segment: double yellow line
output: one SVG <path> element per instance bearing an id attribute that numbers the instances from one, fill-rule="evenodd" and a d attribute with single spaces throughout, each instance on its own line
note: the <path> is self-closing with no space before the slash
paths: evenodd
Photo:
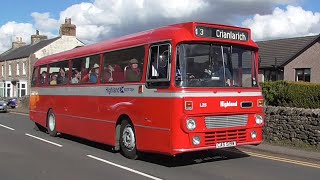
<path id="1" fill-rule="evenodd" d="M 271 160 L 283 162 L 299 165 L 304 166 L 315 168 L 316 168 L 320 169 L 320 164 L 311 163 L 302 161 L 294 160 L 280 157 L 272 156 L 261 154 L 251 152 L 247 151 L 242 151 L 242 152 L 254 157 L 257 157 Z"/>

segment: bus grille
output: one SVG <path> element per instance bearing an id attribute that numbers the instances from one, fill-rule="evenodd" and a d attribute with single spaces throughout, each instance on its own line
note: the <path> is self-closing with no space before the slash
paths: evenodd
<path id="1" fill-rule="evenodd" d="M 221 116 L 206 116 L 205 119 L 206 128 L 208 129 L 219 128 L 225 128 L 243 126 L 247 126 L 248 116 L 247 114 L 244 115 L 239 115 Z"/>
<path id="2" fill-rule="evenodd" d="M 238 143 L 246 142 L 246 129 L 241 129 L 237 130 L 231 130 L 223 131 L 209 132 L 205 133 L 205 145 L 216 145 L 216 143 L 223 142 L 228 142 L 235 141 Z"/>

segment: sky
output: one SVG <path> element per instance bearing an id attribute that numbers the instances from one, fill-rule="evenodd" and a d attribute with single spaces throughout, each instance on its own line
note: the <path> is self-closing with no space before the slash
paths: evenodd
<path id="1" fill-rule="evenodd" d="M 1 53 L 11 48 L 12 41 L 15 41 L 16 37 L 22 37 L 23 42 L 30 43 L 30 36 L 38 30 L 49 38 L 55 37 L 59 35 L 59 28 L 66 18 L 71 18 L 73 24 L 77 25 L 77 38 L 87 44 L 95 43 L 133 33 L 172 24 L 192 21 L 196 21 L 237 26 L 250 28 L 252 32 L 252 36 L 255 41 L 302 36 L 315 35 L 320 34 L 320 2 L 317 0 L 45 0 L 1 0 L 0 23 L 0 53 Z"/>

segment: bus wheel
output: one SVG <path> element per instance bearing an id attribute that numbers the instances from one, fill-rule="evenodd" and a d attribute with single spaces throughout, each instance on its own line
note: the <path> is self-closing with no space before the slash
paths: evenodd
<path id="1" fill-rule="evenodd" d="M 136 138 L 134 128 L 132 124 L 127 120 L 123 120 L 121 123 L 120 134 L 120 145 L 121 153 L 126 157 L 130 159 L 137 159 L 138 155 L 137 157 L 136 140 Z"/>
<path id="2" fill-rule="evenodd" d="M 56 121 L 55 116 L 52 109 L 50 110 L 49 110 L 47 118 L 47 129 L 50 136 L 57 136 L 56 125 Z"/>

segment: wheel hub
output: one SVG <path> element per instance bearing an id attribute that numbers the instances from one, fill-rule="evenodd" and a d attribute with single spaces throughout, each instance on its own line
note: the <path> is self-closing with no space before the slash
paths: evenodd
<path id="1" fill-rule="evenodd" d="M 133 150 L 135 146 L 135 138 L 133 130 L 131 126 L 129 125 L 127 125 L 124 130 L 122 136 L 124 146 L 129 150 Z"/>
<path id="2" fill-rule="evenodd" d="M 54 115 L 50 114 L 49 117 L 49 127 L 52 132 L 55 128 L 55 119 Z"/>

